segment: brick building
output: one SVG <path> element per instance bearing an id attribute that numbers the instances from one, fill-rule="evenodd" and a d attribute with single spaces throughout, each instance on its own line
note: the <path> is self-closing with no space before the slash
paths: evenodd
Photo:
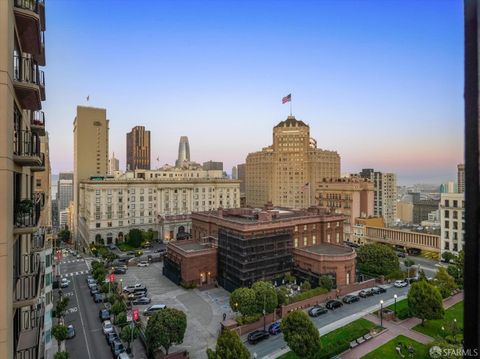
<path id="1" fill-rule="evenodd" d="M 229 291 L 239 287 L 248 286 L 261 279 L 272 280 L 282 277 L 286 272 L 292 271 L 297 275 L 318 283 L 318 278 L 323 274 L 330 274 L 339 286 L 355 282 L 355 252 L 350 248 L 343 245 L 343 215 L 333 214 L 321 207 L 312 207 L 307 210 L 295 210 L 268 206 L 261 210 L 246 208 L 242 208 L 195 213 L 192 214 L 192 238 L 199 243 L 208 239 L 215 242 L 218 248 L 218 283 Z"/>

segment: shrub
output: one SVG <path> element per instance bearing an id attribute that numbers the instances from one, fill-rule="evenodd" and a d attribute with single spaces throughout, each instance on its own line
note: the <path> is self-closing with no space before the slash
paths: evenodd
<path id="1" fill-rule="evenodd" d="M 235 319 L 239 325 L 243 325 L 252 323 L 258 321 L 262 316 L 262 314 L 252 314 L 254 315 L 237 316 Z"/>
<path id="2" fill-rule="evenodd" d="M 121 312 L 117 315 L 115 315 L 115 317 L 114 324 L 118 326 L 122 326 L 126 324 L 127 322 L 126 314 L 125 312 Z"/>
<path id="3" fill-rule="evenodd" d="M 193 289 L 197 287 L 197 284 L 194 282 L 187 282 L 189 283 L 182 281 L 180 282 L 180 286 L 186 289 Z"/>
<path id="4" fill-rule="evenodd" d="M 319 295 L 324 294 L 329 292 L 327 289 L 319 287 L 316 288 L 312 289 L 311 289 L 307 291 L 299 293 L 292 298 L 290 302 L 292 303 L 311 298 Z"/>

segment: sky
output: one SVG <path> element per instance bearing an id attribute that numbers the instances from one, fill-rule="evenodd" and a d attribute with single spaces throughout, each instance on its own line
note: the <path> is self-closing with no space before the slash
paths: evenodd
<path id="1" fill-rule="evenodd" d="M 248 153 L 272 144 L 272 128 L 289 115 L 289 104 L 282 105 L 281 98 L 291 92 L 293 115 L 310 125 L 311 137 L 316 138 L 319 148 L 337 151 L 341 155 L 341 173 L 357 172 L 364 167 L 397 174 L 399 184 L 440 183 L 455 179 L 456 165 L 463 162 L 463 10 L 461 0 L 392 1 L 388 0 L 283 1 L 213 0 L 192 1 L 84 0 L 48 0 L 46 10 L 47 23 L 46 40 L 47 65 L 45 69 L 47 97 L 44 107 L 50 139 L 50 150 L 53 173 L 73 169 L 73 122 L 78 104 L 106 108 L 110 126 L 110 152 L 120 159 L 120 167 L 125 168 L 126 135 L 135 125 L 143 125 L 152 132 L 152 167 L 174 162 L 177 156 L 179 138 L 183 135 L 189 136 L 191 159 L 200 163 L 209 160 L 223 161 L 227 173 L 236 164 L 243 163 Z"/>

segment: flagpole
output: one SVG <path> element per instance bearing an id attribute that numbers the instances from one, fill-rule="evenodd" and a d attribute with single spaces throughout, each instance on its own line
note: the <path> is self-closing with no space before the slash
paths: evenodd
<path id="1" fill-rule="evenodd" d="M 292 99 L 290 95 L 290 116 L 292 116 Z"/>

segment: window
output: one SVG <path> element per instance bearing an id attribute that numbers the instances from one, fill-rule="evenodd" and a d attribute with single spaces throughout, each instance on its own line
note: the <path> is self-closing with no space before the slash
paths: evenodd
<path id="1" fill-rule="evenodd" d="M 312 238 L 312 244 L 315 245 L 316 243 L 316 235 L 313 235 Z"/>
<path id="2" fill-rule="evenodd" d="M 303 246 L 307 246 L 307 238 L 308 237 L 304 236 L 303 241 Z"/>
<path id="3" fill-rule="evenodd" d="M 445 207 L 449 207 L 449 200 L 445 200 Z"/>
<path id="4" fill-rule="evenodd" d="M 298 238 L 294 238 L 294 247 L 297 248 L 298 246 Z"/>
<path id="5" fill-rule="evenodd" d="M 453 211 L 452 215 L 453 213 L 453 219 L 458 219 L 458 211 Z"/>
<path id="6" fill-rule="evenodd" d="M 457 200 L 453 200 L 453 207 L 456 208 L 458 207 L 458 201 Z"/>
<path id="7" fill-rule="evenodd" d="M 99 196 L 101 192 L 100 190 L 96 190 L 95 193 L 96 191 L 96 196 Z"/>
<path id="8" fill-rule="evenodd" d="M 306 231 L 308 227 L 306 226 L 308 225 L 304 225 L 303 230 Z"/>
<path id="9" fill-rule="evenodd" d="M 328 234 L 327 235 L 327 242 L 330 243 L 330 239 L 331 237 L 330 233 Z"/>
<path id="10" fill-rule="evenodd" d="M 444 227 L 448 229 L 449 227 L 450 229 L 449 222 L 450 221 L 446 221 L 443 223 L 445 223 Z"/>
<path id="11" fill-rule="evenodd" d="M 336 243 L 339 243 L 340 239 L 340 233 L 337 232 L 336 235 Z"/>
<path id="12" fill-rule="evenodd" d="M 100 197 L 96 197 L 96 203 L 100 203 Z"/>
<path id="13" fill-rule="evenodd" d="M 330 222 L 327 223 L 327 228 L 330 228 L 331 226 Z"/>
<path id="14" fill-rule="evenodd" d="M 443 213 L 445 213 L 444 217 L 447 218 L 449 218 L 449 210 L 445 210 L 445 212 Z"/>
<path id="15" fill-rule="evenodd" d="M 96 228 L 100 228 L 100 223 L 97 222 L 96 224 Z"/>
<path id="16" fill-rule="evenodd" d="M 107 222 L 107 227 L 112 227 L 112 222 Z"/>
<path id="17" fill-rule="evenodd" d="M 118 226 L 123 226 L 123 221 L 118 221 Z"/>
<path id="18" fill-rule="evenodd" d="M 295 226 L 295 232 L 298 232 L 298 226 Z"/>

